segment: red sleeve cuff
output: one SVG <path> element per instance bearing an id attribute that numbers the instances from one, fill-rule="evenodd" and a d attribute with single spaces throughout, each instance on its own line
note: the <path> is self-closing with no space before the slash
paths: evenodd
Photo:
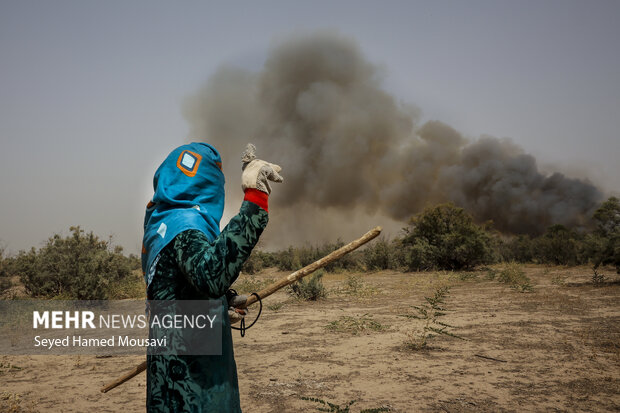
<path id="1" fill-rule="evenodd" d="M 246 189 L 244 200 L 254 203 L 263 209 L 268 213 L 268 194 L 259 190 L 255 189 Z"/>

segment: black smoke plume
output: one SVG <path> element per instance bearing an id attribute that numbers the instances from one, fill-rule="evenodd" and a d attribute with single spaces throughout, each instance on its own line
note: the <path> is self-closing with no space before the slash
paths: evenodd
<path id="1" fill-rule="evenodd" d="M 381 88 L 381 71 L 366 59 L 353 41 L 331 32 L 290 38 L 273 47 L 259 73 L 223 66 L 210 78 L 204 88 L 186 102 L 184 109 L 191 126 L 191 138 L 205 140 L 219 149 L 224 160 L 227 179 L 228 207 L 238 204 L 229 198 L 240 199 L 240 155 L 248 141 L 258 147 L 258 156 L 283 166 L 283 185 L 275 185 L 271 199 L 270 239 L 273 244 L 287 244 L 302 240 L 332 239 L 336 236 L 348 237 L 365 231 L 366 227 L 387 221 L 389 228 L 397 228 L 427 205 L 450 200 L 465 208 L 480 221 L 492 220 L 496 228 L 504 232 L 537 234 L 553 223 L 580 227 L 601 201 L 603 193 L 587 180 L 569 178 L 559 173 L 543 174 L 538 168 L 536 159 L 508 140 L 485 136 L 472 141 L 442 122 L 432 121 L 419 125 L 418 109 L 401 103 Z"/>

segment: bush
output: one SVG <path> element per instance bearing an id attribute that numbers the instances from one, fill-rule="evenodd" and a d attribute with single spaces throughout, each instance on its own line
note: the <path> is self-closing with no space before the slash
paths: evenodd
<path id="1" fill-rule="evenodd" d="M 90 300 L 107 298 L 109 285 L 121 281 L 131 273 L 132 261 L 121 254 L 123 248 L 119 246 L 112 248 L 110 242 L 102 241 L 91 232 L 86 234 L 79 226 L 70 228 L 71 235 L 64 238 L 57 234 L 47 240 L 46 245 L 37 251 L 33 248 L 28 252 L 22 252 L 15 258 L 14 270 L 21 280 L 27 292 L 34 297 L 60 297 L 70 299 Z"/>
<path id="2" fill-rule="evenodd" d="M 250 255 L 243 265 L 242 272 L 249 274 L 254 274 L 258 272 L 264 268 L 264 264 L 262 260 L 259 255 L 259 251 L 253 250 Z"/>
<path id="3" fill-rule="evenodd" d="M 257 249 L 254 249 L 251 253 L 249 258 L 247 259 L 242 268 L 242 271 L 247 274 L 254 274 L 260 271 L 264 268 L 272 267 L 277 265 L 277 259 L 273 253 L 264 252 Z"/>
<path id="4" fill-rule="evenodd" d="M 502 242 L 499 248 L 499 255 L 502 261 L 509 262 L 513 261 L 521 263 L 532 262 L 534 255 L 534 244 L 529 235 L 519 235 L 506 241 Z"/>
<path id="5" fill-rule="evenodd" d="M 523 270 L 520 265 L 514 262 L 506 264 L 499 272 L 495 274 L 497 280 L 506 284 L 518 291 L 522 292 L 531 291 L 532 287 L 530 279 L 526 276 Z"/>
<path id="6" fill-rule="evenodd" d="M 288 249 L 271 254 L 271 258 L 276 266 L 283 271 L 296 271 L 320 259 L 345 245 L 341 240 L 335 243 L 326 243 L 318 246 L 290 247 Z M 326 271 L 331 272 L 346 270 L 352 270 L 359 269 L 359 262 L 356 254 L 348 254 L 343 257 L 330 263 L 324 267 Z"/>
<path id="7" fill-rule="evenodd" d="M 472 269 L 478 265 L 493 262 L 492 240 L 486 229 L 474 223 L 472 217 L 463 210 L 449 203 L 426 209 L 412 218 L 407 228 L 402 243 L 405 249 L 405 262 L 409 270 L 421 270 L 440 269 L 451 270 Z"/>
<path id="8" fill-rule="evenodd" d="M 9 277 L 9 272 L 7 268 L 9 264 L 8 263 L 9 260 L 4 257 L 4 249 L 0 247 L 0 294 L 12 287 L 12 283 Z"/>
<path id="9" fill-rule="evenodd" d="M 383 238 L 382 238 L 375 241 L 365 249 L 361 251 L 362 259 L 366 270 L 379 270 L 396 269 L 399 265 L 396 251 L 398 246 L 387 241 Z"/>
<path id="10" fill-rule="evenodd" d="M 279 251 L 281 252 L 276 253 L 276 265 L 279 270 L 286 271 L 295 271 L 302 268 L 301 262 L 299 258 L 299 254 L 298 249 L 294 249 L 291 245 L 287 250 Z"/>
<path id="11" fill-rule="evenodd" d="M 323 268 L 328 272 L 353 271 L 361 269 L 360 260 L 360 256 L 355 252 L 347 254 L 335 261 L 333 261 Z M 330 243 L 324 244 L 320 247 L 317 247 L 317 252 L 314 258 L 305 265 L 308 265 L 315 261 L 320 259 L 332 252 L 344 246 L 346 244 L 340 240 L 335 243 Z"/>
<path id="12" fill-rule="evenodd" d="M 596 224 L 596 228 L 593 233 L 588 236 L 586 240 L 586 248 L 588 257 L 593 265 L 595 274 L 597 269 L 601 265 L 614 265 L 620 275 L 620 200 L 615 197 L 609 197 L 595 213 L 593 217 Z"/>
<path id="13" fill-rule="evenodd" d="M 543 235 L 535 239 L 533 243 L 534 257 L 538 263 L 542 263 L 558 265 L 577 265 L 584 262 L 583 237 L 577 232 L 562 225 L 554 225 L 549 227 Z"/>
<path id="14" fill-rule="evenodd" d="M 324 270 L 318 270 L 307 280 L 302 278 L 302 279 L 290 285 L 287 291 L 290 295 L 300 299 L 314 301 L 327 297 L 327 292 L 322 282 L 322 278 L 324 274 Z"/>
<path id="15" fill-rule="evenodd" d="M 135 254 L 130 254 L 126 259 L 129 266 L 132 271 L 136 270 L 140 270 L 140 274 L 142 272 L 141 267 L 141 257 Z"/>
<path id="16" fill-rule="evenodd" d="M 132 270 L 129 275 L 119 280 L 110 282 L 107 287 L 105 297 L 110 300 L 131 299 L 139 299 L 146 298 L 146 287 L 141 269 L 139 270 Z"/>

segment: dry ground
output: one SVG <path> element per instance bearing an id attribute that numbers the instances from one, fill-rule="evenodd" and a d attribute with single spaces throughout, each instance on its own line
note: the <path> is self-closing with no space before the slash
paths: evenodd
<path id="1" fill-rule="evenodd" d="M 602 286 L 590 284 L 590 269 L 530 266 L 525 268 L 534 285 L 532 293 L 520 293 L 496 281 L 486 279 L 484 271 L 472 274 L 379 272 L 359 275 L 364 286 L 356 291 L 346 291 L 348 274 L 328 274 L 323 281 L 330 291 L 329 298 L 316 302 L 297 302 L 281 292 L 265 300 L 266 307 L 259 323 L 241 339 L 235 331 L 235 350 L 240 380 L 242 408 L 248 412 L 290 412 L 315 411 L 319 404 L 301 397 L 315 397 L 343 406 L 355 399 L 351 412 L 384 407 L 394 412 L 471 412 L 578 411 L 599 412 L 620 411 L 620 284 L 617 277 L 608 271 L 611 281 Z M 0 411 L 107 412 L 144 411 L 145 374 L 106 394 L 99 393 L 100 386 L 141 361 L 141 357 L 106 358 L 67 356 L 0 356 Z M 406 348 L 407 334 L 419 326 L 419 322 L 402 316 L 413 312 L 411 305 L 422 304 L 424 295 L 431 295 L 440 284 L 452 286 L 445 306 L 451 311 L 445 318 L 465 340 L 444 336 L 431 339 L 427 349 L 416 351 Z M 342 320 L 342 316 L 376 321 L 383 328 L 363 330 L 356 334 L 325 329 L 330 322 Z M 268 270 L 256 276 L 255 280 L 275 279 L 285 273 Z"/>

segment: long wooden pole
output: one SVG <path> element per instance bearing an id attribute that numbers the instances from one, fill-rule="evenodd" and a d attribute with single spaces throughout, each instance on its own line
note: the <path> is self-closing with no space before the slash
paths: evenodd
<path id="1" fill-rule="evenodd" d="M 257 293 L 262 299 L 291 284 L 349 253 L 377 237 L 382 231 L 381 227 L 377 226 L 356 240 L 349 243 L 318 260 L 301 269 L 296 271 L 274 283 L 273 283 Z M 101 388 L 101 392 L 105 393 L 114 388 L 122 384 L 139 374 L 146 369 L 146 360 L 124 375 L 105 385 Z M 259 300 L 253 295 L 247 299 L 244 307 L 251 305 Z"/>
<path id="2" fill-rule="evenodd" d="M 358 239 L 347 244 L 324 257 L 296 271 L 274 283 L 273 283 L 257 293 L 262 299 L 274 293 L 282 288 L 291 284 L 310 274 L 349 253 L 370 241 L 378 236 L 383 229 L 378 226 L 368 232 Z M 247 299 L 245 306 L 251 305 L 258 301 L 257 297 L 253 295 Z"/>
<path id="3" fill-rule="evenodd" d="M 100 389 L 102 393 L 106 393 L 110 390 L 120 385 L 134 377 L 140 373 L 146 370 L 147 364 L 146 360 L 134 367 L 131 371 L 130 371 L 124 375 L 105 385 Z"/>

